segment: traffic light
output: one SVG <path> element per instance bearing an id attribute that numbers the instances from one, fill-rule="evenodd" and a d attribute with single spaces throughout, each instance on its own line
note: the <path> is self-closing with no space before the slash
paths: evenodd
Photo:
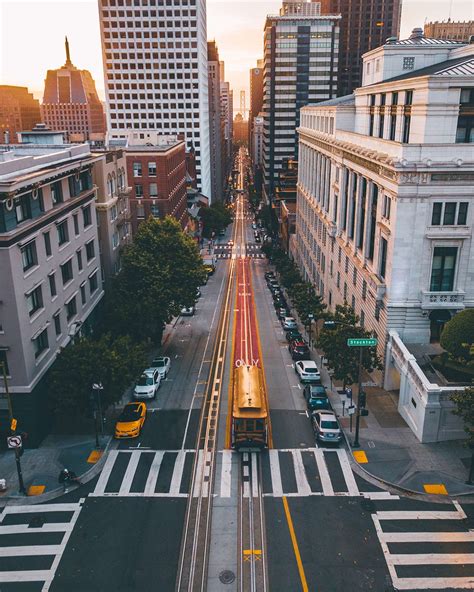
<path id="1" fill-rule="evenodd" d="M 358 401 L 358 406 L 361 408 L 365 408 L 366 406 L 366 393 L 363 391 L 362 390 L 359 394 Z"/>
<path id="2" fill-rule="evenodd" d="M 360 415 L 363 417 L 365 417 L 369 415 L 369 410 L 365 409 L 361 409 L 360 411 Z"/>

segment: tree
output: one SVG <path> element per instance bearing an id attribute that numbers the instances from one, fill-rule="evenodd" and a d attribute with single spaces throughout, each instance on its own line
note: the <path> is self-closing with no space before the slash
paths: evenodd
<path id="1" fill-rule="evenodd" d="M 232 217 L 228 208 L 221 202 L 215 202 L 209 207 L 202 207 L 199 212 L 200 217 L 203 225 L 203 229 L 202 233 L 205 238 L 211 238 L 215 234 L 224 229 L 232 222 Z"/>
<path id="2" fill-rule="evenodd" d="M 462 418 L 464 425 L 464 429 L 467 435 L 467 444 L 472 447 L 474 447 L 474 386 L 472 385 L 462 391 L 458 391 L 450 395 L 450 399 L 455 405 L 454 414 Z"/>
<path id="3" fill-rule="evenodd" d="M 122 336 L 114 339 L 109 333 L 96 340 L 89 338 L 83 338 L 63 349 L 58 356 L 49 374 L 48 381 L 50 404 L 54 413 L 58 416 L 66 415 L 72 417 L 77 414 L 83 417 L 91 407 L 92 384 L 101 382 L 104 388 L 101 394 L 102 406 L 104 410 L 111 404 L 119 401 L 128 386 L 147 365 L 146 350 L 143 344 L 136 344 L 127 336 Z"/>
<path id="4" fill-rule="evenodd" d="M 179 224 L 174 218 L 168 217 L 163 220 L 150 218 L 139 226 L 134 242 L 124 250 L 122 261 L 122 269 L 116 278 L 112 280 L 106 299 L 106 329 L 116 335 L 128 334 L 138 341 L 146 339 L 160 340 L 164 324 L 177 314 L 182 306 L 190 306 L 194 304 L 197 287 L 202 283 L 205 274 L 197 245 L 191 238 L 183 233 Z"/>
<path id="5" fill-rule="evenodd" d="M 310 314 L 314 320 L 322 319 L 325 315 L 325 311 L 326 307 L 321 296 L 317 295 L 312 284 L 307 282 L 295 284 L 291 291 L 290 290 L 292 300 L 300 318 L 304 325 L 308 325 L 310 318 Z"/>
<path id="6" fill-rule="evenodd" d="M 440 343 L 443 348 L 446 349 L 453 358 L 460 359 L 464 361 L 468 361 L 472 358 L 471 347 L 474 343 L 474 309 L 470 308 L 458 313 L 449 321 L 446 324 L 441 335 Z"/>
<path id="7" fill-rule="evenodd" d="M 324 328 L 321 332 L 318 340 L 318 344 L 324 352 L 327 362 L 328 369 L 333 371 L 333 377 L 337 380 L 341 380 L 344 386 L 357 382 L 359 366 L 359 347 L 347 347 L 347 338 L 360 338 L 373 336 L 370 332 L 365 330 L 359 325 L 359 318 L 348 304 L 336 306 L 335 314 L 330 318 L 335 322 L 333 328 Z M 375 347 L 365 347 L 363 351 L 362 366 L 369 372 L 383 368 Z"/>

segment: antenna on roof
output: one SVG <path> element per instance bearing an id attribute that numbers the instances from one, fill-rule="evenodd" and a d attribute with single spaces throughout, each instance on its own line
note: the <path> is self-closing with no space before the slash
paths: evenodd
<path id="1" fill-rule="evenodd" d="M 70 60 L 70 55 L 69 44 L 67 36 L 65 36 L 65 40 L 66 58 L 66 65 L 72 65 L 71 58 Z"/>

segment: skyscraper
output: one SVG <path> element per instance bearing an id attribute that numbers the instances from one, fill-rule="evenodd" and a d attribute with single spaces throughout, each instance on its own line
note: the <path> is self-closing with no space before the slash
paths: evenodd
<path id="1" fill-rule="evenodd" d="M 224 61 L 219 61 L 220 75 L 220 90 L 221 114 L 224 130 L 224 141 L 223 145 L 224 163 L 224 175 L 228 174 L 231 168 L 233 135 L 233 91 L 231 90 L 229 82 L 225 82 L 225 74 Z"/>
<path id="2" fill-rule="evenodd" d="M 466 21 L 453 21 L 448 18 L 447 21 L 433 21 L 424 24 L 424 33 L 425 37 L 429 38 L 458 41 L 469 42 L 470 37 L 474 34 L 474 20 Z"/>
<path id="3" fill-rule="evenodd" d="M 250 98 L 249 121 L 249 153 L 253 155 L 252 137 L 254 126 L 255 125 L 254 120 L 259 114 L 262 109 L 263 101 L 263 60 L 257 60 L 257 67 L 250 69 Z"/>
<path id="4" fill-rule="evenodd" d="M 222 148 L 224 127 L 224 123 L 221 116 L 220 93 L 220 78 L 219 55 L 217 46 L 215 40 L 208 43 L 208 61 L 209 83 L 209 121 L 210 143 L 211 169 L 211 201 L 222 199 L 223 193 L 223 167 Z"/>
<path id="5" fill-rule="evenodd" d="M 45 82 L 43 101 L 41 108 L 43 120 L 51 130 L 66 131 L 66 141 L 81 142 L 88 140 L 105 140 L 105 118 L 103 106 L 98 96 L 94 81 L 89 71 L 76 68 L 71 61 L 68 41 L 66 36 L 65 44 L 66 54 L 66 62 L 61 68 L 54 70 L 48 70 Z"/>
<path id="6" fill-rule="evenodd" d="M 208 78 L 206 26 L 206 0 L 142 0 L 138 2 L 119 2 L 127 8 L 121 11 L 116 0 L 99 0 L 99 10 L 107 107 L 108 129 L 111 138 L 125 138 L 128 130 L 155 130 L 164 134 L 184 134 L 188 148 L 195 147 L 199 189 L 208 197 L 211 192 L 209 129 Z"/>
<path id="7" fill-rule="evenodd" d="M 339 50 L 338 92 L 338 96 L 343 96 L 349 94 L 362 83 L 362 55 L 368 51 L 384 44 L 387 38 L 399 36 L 402 0 L 321 0 L 321 15 L 341 14 Z"/>
<path id="8" fill-rule="evenodd" d="M 276 180 L 285 158 L 294 158 L 297 154 L 297 144 L 296 129 L 299 124 L 299 109 L 306 105 L 335 97 L 337 86 L 339 16 L 314 16 L 315 3 L 295 0 L 283 3 L 279 16 L 267 16 L 264 38 L 264 91 L 263 106 L 264 128 L 264 155 L 263 162 L 265 191 L 267 199 L 272 196 Z"/>
<path id="9" fill-rule="evenodd" d="M 0 85 L 0 143 L 18 143 L 17 133 L 23 131 L 32 129 L 37 123 L 41 122 L 41 117 L 39 101 L 33 98 L 33 94 L 28 92 L 28 88 L 15 86 Z"/>

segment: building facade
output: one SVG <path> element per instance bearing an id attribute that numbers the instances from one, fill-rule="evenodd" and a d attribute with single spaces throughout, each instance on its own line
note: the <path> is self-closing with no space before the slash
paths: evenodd
<path id="1" fill-rule="evenodd" d="M 296 129 L 299 124 L 300 109 L 309 103 L 316 103 L 336 96 L 337 83 L 339 29 L 339 16 L 313 17 L 313 2 L 297 2 L 301 9 L 298 16 L 284 16 L 285 6 L 292 3 L 285 2 L 279 16 L 267 16 L 264 37 L 264 97 L 263 101 L 264 133 L 264 182 L 267 198 L 271 198 L 279 171 L 285 158 L 292 158 L 297 155 L 298 147 Z M 305 6 L 309 11 L 308 17 L 304 11 Z"/>
<path id="2" fill-rule="evenodd" d="M 446 21 L 434 21 L 424 24 L 424 36 L 429 38 L 458 41 L 468 43 L 470 39 L 470 37 L 474 35 L 474 21 L 453 21 L 449 19 Z"/>
<path id="3" fill-rule="evenodd" d="M 223 172 L 224 161 L 222 151 L 222 144 L 224 140 L 224 122 L 221 117 L 220 82 L 220 76 L 219 55 L 217 46 L 214 40 L 208 43 L 209 96 L 209 123 L 210 143 L 211 165 L 211 191 L 210 198 L 211 202 L 217 200 L 222 200 L 223 196 L 223 182 L 224 170 Z"/>
<path id="4" fill-rule="evenodd" d="M 96 189 L 92 180 L 92 170 L 95 160 L 88 145 L 62 145 L 62 134 L 41 134 L 42 143 L 3 146 L 0 155 L 0 310 L 0 359 L 7 364 L 9 386 L 19 430 L 29 432 L 28 445 L 37 445 L 49 428 L 47 397 L 44 377 L 60 350 L 91 324 L 94 311 L 103 295 L 95 205 Z M 3 424 L 8 416 L 7 401 L 3 396 L 0 400 L 0 412 Z M 1 384 L 0 393 L 5 391 Z"/>
<path id="5" fill-rule="evenodd" d="M 76 68 L 71 61 L 67 37 L 65 42 L 66 52 L 66 62 L 61 68 L 54 70 L 48 70 L 45 82 L 43 101 L 41 107 L 42 121 L 53 130 L 64 131 L 66 141 L 76 142 L 93 141 L 104 141 L 106 131 L 104 110 L 96 90 L 95 83 L 89 71 Z"/>
<path id="6" fill-rule="evenodd" d="M 229 83 L 225 81 L 224 61 L 220 61 L 220 92 L 221 116 L 224 132 L 223 153 L 225 177 L 227 177 L 230 172 L 232 162 L 233 140 L 233 93 Z"/>
<path id="7" fill-rule="evenodd" d="M 178 220 L 183 229 L 187 224 L 186 157 L 185 141 L 174 136 L 163 136 L 158 133 L 145 130 L 137 132 L 129 132 L 125 148 L 127 161 L 127 174 L 131 188 L 130 197 L 130 203 L 132 234 L 136 233 L 139 223 L 151 216 L 159 218 L 163 218 L 168 215 L 172 216 Z"/>
<path id="8" fill-rule="evenodd" d="M 363 86 L 352 95 L 303 109 L 300 130 L 300 155 L 297 202 L 297 228 L 294 256 L 307 278 L 311 280 L 332 311 L 337 304 L 348 303 L 360 317 L 361 324 L 379 337 L 379 353 L 383 355 L 389 330 L 396 330 L 405 343 L 428 343 L 439 340 L 441 326 L 457 311 L 474 306 L 474 278 L 471 271 L 474 260 L 473 229 L 474 217 L 473 165 L 474 121 L 474 46 L 418 38 L 385 45 L 364 55 L 364 71 L 369 73 Z M 416 64 L 420 67 L 406 73 L 407 63 Z M 375 69 L 379 78 L 375 83 L 371 76 Z"/>
<path id="9" fill-rule="evenodd" d="M 251 143 L 251 157 L 254 170 L 261 168 L 263 163 L 263 142 L 264 120 L 262 116 L 258 116 L 253 118 L 252 140 Z"/>
<path id="10" fill-rule="evenodd" d="M 18 138 L 17 134 L 21 131 L 33 129 L 36 124 L 41 122 L 41 116 L 39 103 L 28 90 L 26 87 L 21 87 L 4 85 L 0 85 L 0 143 L 18 143 Z"/>
<path id="11" fill-rule="evenodd" d="M 339 55 L 337 79 L 337 97 L 352 93 L 354 89 L 360 87 L 362 80 L 362 55 L 368 51 L 382 45 L 390 37 L 398 37 L 400 29 L 401 10 L 402 0 L 321 0 L 321 15 L 341 14 L 339 42 Z"/>
<path id="12" fill-rule="evenodd" d="M 240 112 L 235 115 L 233 126 L 233 141 L 239 144 L 246 145 L 248 138 L 248 120 L 245 120 Z"/>
<path id="13" fill-rule="evenodd" d="M 257 68 L 250 68 L 250 95 L 249 118 L 249 135 L 248 142 L 250 155 L 253 153 L 252 141 L 254 125 L 255 125 L 254 118 L 259 116 L 263 105 L 263 71 L 264 65 L 263 60 L 257 60 Z"/>
<path id="14" fill-rule="evenodd" d="M 99 10 L 105 85 L 106 89 L 108 130 L 111 138 L 125 139 L 129 130 L 159 130 L 165 135 L 184 134 L 188 149 L 195 148 L 199 189 L 206 195 L 211 194 L 211 174 L 210 167 L 208 77 L 206 23 L 206 0 L 169 0 L 165 3 L 154 0 L 142 0 L 138 2 L 127 2 L 126 10 L 120 10 L 115 0 L 99 0 Z"/>
<path id="15" fill-rule="evenodd" d="M 131 224 L 131 216 L 129 198 L 131 191 L 127 178 L 127 165 L 126 152 L 122 149 L 113 149 L 107 148 L 98 150 L 94 147 L 93 152 L 94 156 L 99 157 L 96 161 L 93 170 L 93 181 L 97 188 L 96 202 L 95 206 L 98 225 L 98 237 L 100 249 L 102 277 L 105 282 L 121 270 L 121 252 L 126 245 L 130 244 L 132 239 Z"/>

